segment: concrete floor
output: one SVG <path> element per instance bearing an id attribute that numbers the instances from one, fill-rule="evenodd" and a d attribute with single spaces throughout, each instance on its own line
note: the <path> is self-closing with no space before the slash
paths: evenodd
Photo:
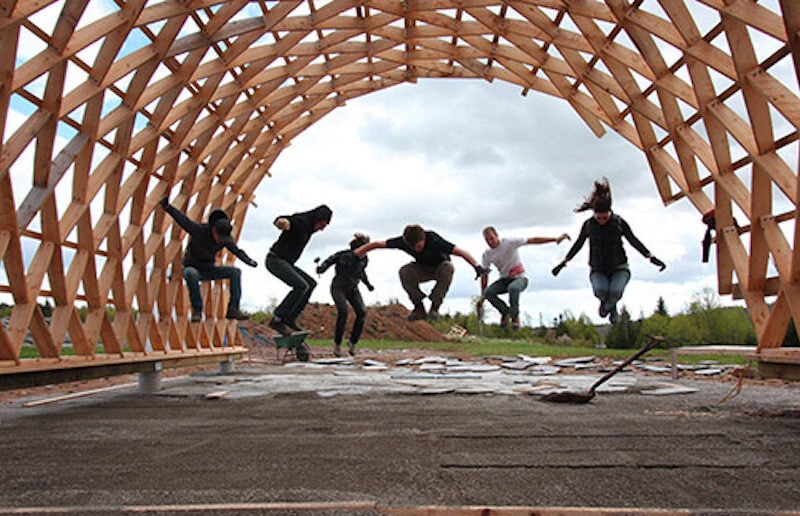
<path id="1" fill-rule="evenodd" d="M 695 392 L 661 396 L 644 393 L 665 385 L 663 379 L 625 373 L 587 405 L 549 404 L 532 395 L 538 383 L 588 385 L 597 375 L 575 379 L 562 375 L 540 380 L 508 372 L 461 373 L 463 379 L 409 378 L 407 370 L 367 370 L 329 365 L 237 365 L 233 375 L 201 374 L 164 382 L 158 394 L 146 395 L 130 388 L 34 407 L 23 407 L 23 399 L 0 408 L 0 513 L 58 511 L 81 513 L 238 512 L 304 513 L 303 508 L 317 507 L 316 513 L 376 513 L 423 506 L 493 506 L 687 509 L 697 513 L 756 514 L 798 510 L 800 503 L 800 390 L 797 386 L 745 386 L 738 396 L 718 406 L 717 402 L 731 390 L 732 383 L 683 380 L 673 384 Z"/>

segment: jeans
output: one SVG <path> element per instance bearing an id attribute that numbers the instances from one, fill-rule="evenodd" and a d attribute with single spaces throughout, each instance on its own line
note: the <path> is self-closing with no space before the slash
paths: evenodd
<path id="1" fill-rule="evenodd" d="M 266 267 L 272 274 L 292 288 L 292 289 L 274 311 L 274 315 L 285 321 L 294 322 L 305 307 L 317 283 L 311 276 L 287 261 L 270 253 L 266 259 Z"/>
<path id="2" fill-rule="evenodd" d="M 452 281 L 454 270 L 452 262 L 448 261 L 444 261 L 436 266 L 432 266 L 422 265 L 416 262 L 411 262 L 400 268 L 399 273 L 401 284 L 415 307 L 421 304 L 425 296 L 424 292 L 419 288 L 419 284 L 425 282 L 435 280 L 436 282 L 429 296 L 432 303 L 432 309 L 438 309 L 442 303 Z"/>
<path id="3" fill-rule="evenodd" d="M 615 311 L 617 302 L 621 299 L 625 288 L 631 277 L 631 274 L 628 268 L 619 268 L 607 273 L 593 270 L 590 274 L 590 280 L 595 296 L 599 299 L 604 310 L 609 313 Z"/>
<path id="4" fill-rule="evenodd" d="M 507 277 L 498 279 L 487 287 L 484 292 L 484 297 L 503 315 L 509 314 L 513 319 L 519 317 L 519 299 L 520 293 L 526 289 L 528 285 L 528 279 L 524 277 L 513 278 Z M 497 295 L 507 292 L 509 295 L 509 303 L 510 307 L 502 300 Z"/>
<path id="5" fill-rule="evenodd" d="M 184 266 L 183 271 L 183 276 L 186 281 L 191 305 L 193 310 L 198 311 L 202 311 L 203 307 L 203 301 L 200 289 L 200 282 L 216 280 L 229 279 L 229 283 L 230 295 L 228 305 L 228 311 L 239 308 L 241 293 L 241 273 L 240 269 L 230 266 L 216 266 L 209 268 L 200 269 L 190 266 Z"/>
<path id="6" fill-rule="evenodd" d="M 359 341 L 364 325 L 366 314 L 364 303 L 362 297 L 358 288 L 346 289 L 337 288 L 332 286 L 331 292 L 337 311 L 337 315 L 334 338 L 334 342 L 338 345 L 341 344 L 344 333 L 348 315 L 348 302 L 353 307 L 355 318 L 349 341 L 354 344 Z"/>

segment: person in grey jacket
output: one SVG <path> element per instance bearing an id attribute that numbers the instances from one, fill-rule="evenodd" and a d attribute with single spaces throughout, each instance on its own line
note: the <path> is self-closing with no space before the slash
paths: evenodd
<path id="1" fill-rule="evenodd" d="M 348 315 L 348 303 L 352 306 L 355 318 L 348 343 L 348 349 L 351 356 L 355 355 L 356 346 L 362 333 L 366 317 L 366 311 L 363 299 L 358 287 L 359 281 L 363 282 L 369 291 L 374 290 L 366 275 L 368 260 L 366 256 L 359 258 L 354 254 L 353 250 L 369 242 L 369 236 L 357 232 L 349 244 L 349 249 L 339 251 L 330 256 L 319 264 L 316 270 L 318 274 L 322 274 L 332 266 L 335 266 L 335 275 L 332 281 L 330 289 L 337 311 L 337 316 L 334 337 L 334 356 L 341 357 L 341 346 Z"/>
<path id="2" fill-rule="evenodd" d="M 182 262 L 183 266 L 183 276 L 187 284 L 192 312 L 190 321 L 198 322 L 202 319 L 203 303 L 199 282 L 205 281 L 229 279 L 230 294 L 226 315 L 227 319 L 245 320 L 250 318 L 239 309 L 241 294 L 241 270 L 232 266 L 220 266 L 215 263 L 218 252 L 226 248 L 246 264 L 255 268 L 258 263 L 237 246 L 231 235 L 232 227 L 227 214 L 221 208 L 214 209 L 209 215 L 207 224 L 192 220 L 184 213 L 169 204 L 168 196 L 159 201 L 162 207 L 190 237 Z"/>

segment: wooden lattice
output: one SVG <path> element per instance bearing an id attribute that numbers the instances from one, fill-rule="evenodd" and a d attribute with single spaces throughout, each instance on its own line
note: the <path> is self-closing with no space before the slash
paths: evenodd
<path id="1" fill-rule="evenodd" d="M 800 124 L 797 72 L 800 62 L 800 3 L 796 0 L 497 0 L 337 0 L 331 1 L 145 0 L 0 0 L 0 136 L 0 250 L 5 272 L 0 288 L 14 299 L 13 315 L 0 332 L 0 360 L 16 364 L 28 329 L 41 356 L 58 358 L 67 333 L 78 356 L 93 357 L 99 341 L 105 354 L 149 353 L 217 347 L 238 336 L 234 324 L 223 319 L 227 286 L 205 287 L 208 323 L 188 323 L 188 299 L 179 273 L 184 234 L 156 204 L 164 194 L 194 219 L 203 219 L 212 207 L 226 208 L 240 229 L 255 190 L 285 146 L 312 124 L 350 99 L 419 78 L 463 78 L 506 81 L 519 86 L 523 94 L 541 93 L 565 99 L 598 137 L 611 128 L 645 153 L 661 200 L 667 204 L 685 197 L 702 213 L 716 208 L 719 292 L 744 298 L 757 330 L 762 354 L 780 346 L 791 318 L 800 322 L 800 225 L 798 219 L 798 128 Z M 36 301 L 41 298 L 55 306 L 49 321 Z"/>

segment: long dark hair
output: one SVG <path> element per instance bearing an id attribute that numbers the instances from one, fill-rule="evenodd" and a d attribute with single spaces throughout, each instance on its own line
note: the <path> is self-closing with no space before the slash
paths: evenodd
<path id="1" fill-rule="evenodd" d="M 595 212 L 607 212 L 611 210 L 612 200 L 609 183 L 607 178 L 603 176 L 602 180 L 596 181 L 594 183 L 594 190 L 583 202 L 575 208 L 574 212 L 581 212 L 591 209 Z"/>

